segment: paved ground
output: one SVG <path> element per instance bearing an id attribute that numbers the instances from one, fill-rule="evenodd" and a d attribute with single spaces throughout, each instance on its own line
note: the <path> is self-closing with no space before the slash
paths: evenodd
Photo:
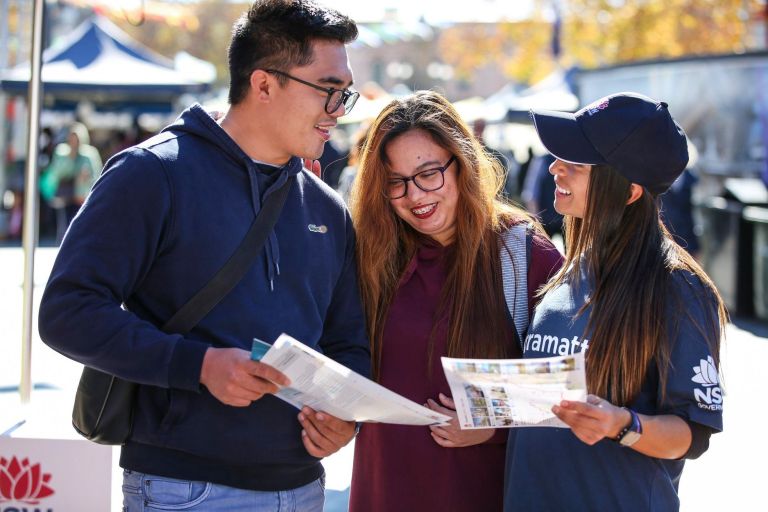
<path id="1" fill-rule="evenodd" d="M 728 340 L 723 354 L 724 382 L 727 395 L 725 405 L 725 432 L 712 438 L 710 450 L 700 459 L 688 463 L 680 487 L 682 511 L 765 510 L 764 491 L 768 446 L 764 434 L 768 420 L 768 413 L 759 398 L 764 386 L 765 367 L 768 362 L 768 325 L 752 322 L 739 321 L 728 327 Z M 0 248 L 0 434 L 18 418 L 44 419 L 47 428 L 67 437 L 72 435 L 69 420 L 73 395 L 81 367 L 49 349 L 35 336 L 32 353 L 34 390 L 31 404 L 25 408 L 20 405 L 16 390 L 20 377 L 21 346 L 22 252 L 16 248 Z M 328 498 L 326 512 L 345 511 L 352 461 L 352 447 L 350 446 L 325 461 L 328 477 Z M 46 248 L 36 251 L 35 302 L 38 302 L 55 254 L 55 249 Z M 113 493 L 119 497 L 119 485 L 115 478 Z M 119 501 L 115 500 L 114 511 L 119 510 Z"/>

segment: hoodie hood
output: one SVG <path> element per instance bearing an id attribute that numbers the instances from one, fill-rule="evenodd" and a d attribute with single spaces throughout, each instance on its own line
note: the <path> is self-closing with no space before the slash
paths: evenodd
<path id="1" fill-rule="evenodd" d="M 163 129 L 162 132 L 189 133 L 203 138 L 219 147 L 225 154 L 234 160 L 241 163 L 247 168 L 255 168 L 255 162 L 247 155 L 206 110 L 200 105 L 196 103 L 183 111 L 173 123 Z M 302 163 L 300 158 L 293 156 L 283 167 L 283 172 L 275 183 L 278 187 L 290 176 L 298 174 L 302 169 Z"/>
<path id="2" fill-rule="evenodd" d="M 184 111 L 173 123 L 162 130 L 162 132 L 172 132 L 177 134 L 188 133 L 204 139 L 220 148 L 224 156 L 230 158 L 248 174 L 252 195 L 254 212 L 256 216 L 261 210 L 261 206 L 268 195 L 274 192 L 283 185 L 290 176 L 294 176 L 301 172 L 303 166 L 300 158 L 294 156 L 281 168 L 277 172 L 277 176 L 268 176 L 260 170 L 256 162 L 246 154 L 216 121 L 201 105 L 195 103 Z M 270 290 L 274 290 L 275 282 L 280 273 L 280 252 L 277 238 L 274 229 L 270 233 L 266 242 L 267 266 L 266 271 Z"/>

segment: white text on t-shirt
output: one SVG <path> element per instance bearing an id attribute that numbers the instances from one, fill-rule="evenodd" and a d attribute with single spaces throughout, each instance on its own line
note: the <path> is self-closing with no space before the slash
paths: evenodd
<path id="1" fill-rule="evenodd" d="M 589 339 L 580 340 L 578 336 L 574 335 L 572 339 L 561 337 L 554 335 L 543 335 L 536 333 L 526 335 L 524 347 L 524 352 L 530 351 L 539 352 L 550 353 L 554 355 L 567 355 L 587 350 L 589 345 Z"/>

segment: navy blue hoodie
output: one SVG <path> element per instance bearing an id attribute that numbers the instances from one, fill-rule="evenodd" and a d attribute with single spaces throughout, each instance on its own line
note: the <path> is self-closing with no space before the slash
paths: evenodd
<path id="1" fill-rule="evenodd" d="M 113 157 L 65 236 L 40 305 L 39 328 L 42 339 L 57 351 L 85 364 L 140 384 L 133 435 L 122 449 L 121 467 L 170 477 L 214 482 L 245 489 L 282 490 L 306 484 L 322 475 L 322 465 L 303 448 L 296 409 L 270 394 L 244 408 L 228 406 L 216 400 L 199 382 L 203 356 L 208 347 L 236 347 L 248 350 L 254 337 L 271 342 L 283 331 L 359 373 L 368 376 L 370 360 L 356 276 L 353 226 L 340 197 L 293 158 L 273 176 L 265 175 L 199 105 L 192 106 L 160 134 Z M 265 196 L 277 189 L 292 175 L 296 177 L 274 230 L 246 277 L 186 336 L 162 333 L 160 327 L 220 269 L 242 241 Z"/>

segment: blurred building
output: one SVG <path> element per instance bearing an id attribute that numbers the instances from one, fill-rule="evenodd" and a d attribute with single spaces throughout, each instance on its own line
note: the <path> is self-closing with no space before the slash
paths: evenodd
<path id="1" fill-rule="evenodd" d="M 401 23 L 385 21 L 381 23 L 367 23 L 359 25 L 360 35 L 349 51 L 350 61 L 355 74 L 355 81 L 359 84 L 374 82 L 390 92 L 425 89 L 436 89 L 453 101 L 477 96 L 488 97 L 510 82 L 496 62 L 476 69 L 470 78 L 457 77 L 451 66 L 443 61 L 439 41 L 441 33 L 447 26 L 434 26 L 421 21 Z M 477 30 L 490 29 L 494 24 L 474 23 L 462 24 Z"/>
<path id="2" fill-rule="evenodd" d="M 619 91 L 635 91 L 667 102 L 675 118 L 681 125 L 699 152 L 698 168 L 702 174 L 723 177 L 758 177 L 766 165 L 766 145 L 768 141 L 768 50 L 738 54 L 706 56 L 639 62 L 579 72 L 576 78 L 578 94 L 583 106 L 598 98 Z"/>

